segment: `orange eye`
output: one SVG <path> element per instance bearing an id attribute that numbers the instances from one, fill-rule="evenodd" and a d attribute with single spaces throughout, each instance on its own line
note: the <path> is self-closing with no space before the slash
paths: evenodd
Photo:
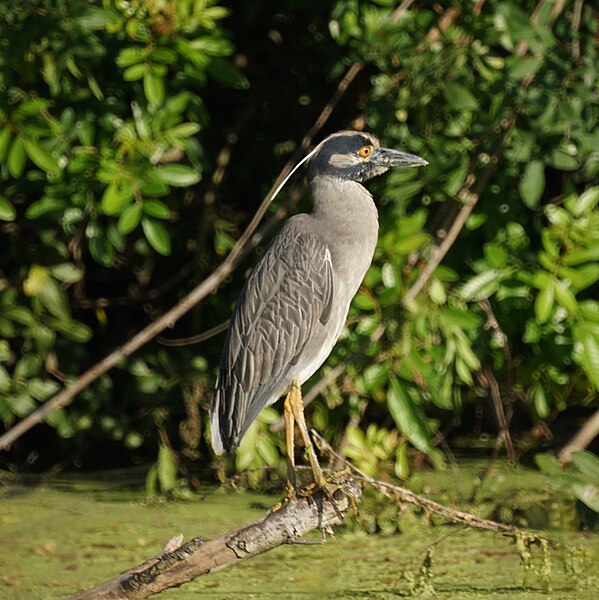
<path id="1" fill-rule="evenodd" d="M 370 146 L 363 146 L 358 152 L 358 153 L 361 157 L 365 158 L 369 157 L 372 151 L 372 147 Z"/>

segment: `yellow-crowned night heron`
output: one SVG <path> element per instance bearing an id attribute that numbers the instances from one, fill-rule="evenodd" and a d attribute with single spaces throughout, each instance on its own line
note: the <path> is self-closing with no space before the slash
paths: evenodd
<path id="1" fill-rule="evenodd" d="M 295 490 L 294 425 L 296 421 L 303 439 L 317 486 L 324 487 L 325 481 L 314 452 L 304 417 L 300 386 L 320 367 L 330 353 L 345 323 L 350 303 L 357 291 L 372 260 L 378 236 L 378 213 L 371 195 L 361 183 L 394 167 L 412 167 L 429 164 L 416 155 L 380 147 L 378 139 L 369 134 L 351 131 L 341 131 L 326 138 L 309 155 L 308 182 L 314 201 L 313 213 L 295 215 L 287 221 L 254 268 L 241 293 L 226 337 L 216 390 L 211 407 L 211 434 L 214 450 L 218 454 L 235 449 L 249 426 L 263 409 L 285 394 L 284 408 L 288 470 L 288 498 Z"/>

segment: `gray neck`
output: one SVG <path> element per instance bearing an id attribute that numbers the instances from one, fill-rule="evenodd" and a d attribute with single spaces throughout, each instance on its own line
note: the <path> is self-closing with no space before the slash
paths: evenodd
<path id="1" fill-rule="evenodd" d="M 322 176 L 313 178 L 310 182 L 310 187 L 314 200 L 314 207 L 313 214 L 320 220 L 326 221 L 335 228 L 346 226 L 353 230 L 355 226 L 361 224 L 360 231 L 370 232 L 374 229 L 378 234 L 378 212 L 371 195 L 369 191 L 358 182 Z"/>
<path id="2" fill-rule="evenodd" d="M 320 176 L 313 178 L 310 185 L 314 200 L 314 210 L 312 214 L 312 230 L 319 235 L 329 249 L 334 267 L 335 287 L 340 298 L 339 303 L 341 312 L 340 323 L 344 322 L 350 300 L 356 292 L 372 260 L 375 251 L 378 235 L 378 213 L 371 195 L 363 186 L 356 182 Z"/>

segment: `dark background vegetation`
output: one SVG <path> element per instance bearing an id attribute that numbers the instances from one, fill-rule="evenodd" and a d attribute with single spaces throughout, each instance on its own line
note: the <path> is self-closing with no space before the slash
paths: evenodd
<path id="1" fill-rule="evenodd" d="M 588 2 L 471 1 L 417 2 L 403 12 L 390 0 L 283 1 L 216 4 L 212 1 L 5 0 L 0 20 L 0 420 L 6 430 L 178 301 L 222 262 L 274 181 L 353 63 L 364 65 L 316 139 L 343 128 L 367 129 L 380 137 L 383 144 L 419 154 L 431 163 L 427 168 L 390 173 L 369 185 L 379 205 L 381 229 L 376 259 L 351 309 L 348 327 L 325 367 L 306 386 L 306 390 L 342 360 L 349 362 L 309 409 L 309 419 L 332 443 L 369 474 L 405 477 L 424 460 L 440 468 L 453 450 L 506 448 L 511 459 L 525 457 L 540 448 L 561 446 L 596 408 L 599 383 L 599 244 L 598 11 Z M 206 418 L 224 334 L 194 346 L 168 347 L 152 341 L 2 453 L 2 466 L 13 470 L 84 469 L 153 464 L 148 481 L 149 490 L 170 489 L 178 479 L 195 482 L 215 477 Z M 164 335 L 184 338 L 225 322 L 260 247 L 221 287 Z M 273 431 L 278 407 L 267 409 L 245 438 L 236 460 L 238 470 L 284 464 L 282 432 Z M 444 260 L 411 302 L 404 299 L 458 216 L 473 209 Z M 272 207 L 290 209 L 288 191 Z M 259 484 L 262 471 L 256 470 L 249 482 Z M 305 196 L 293 210 L 310 208 Z M 385 330 L 370 346 L 368 338 Z"/>

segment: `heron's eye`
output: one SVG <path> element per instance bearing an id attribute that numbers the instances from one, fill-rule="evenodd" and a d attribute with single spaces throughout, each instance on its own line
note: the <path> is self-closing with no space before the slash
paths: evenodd
<path id="1" fill-rule="evenodd" d="M 358 152 L 358 153 L 361 157 L 365 158 L 369 157 L 372 151 L 372 146 L 363 146 Z"/>

